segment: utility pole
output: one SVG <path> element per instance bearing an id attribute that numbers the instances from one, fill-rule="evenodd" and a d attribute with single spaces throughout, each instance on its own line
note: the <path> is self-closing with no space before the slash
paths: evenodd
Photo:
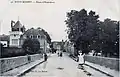
<path id="1" fill-rule="evenodd" d="M 2 31 L 1 26 L 2 20 L 1 22 L 0 20 L 0 35 L 1 33 L 1 29 Z"/>

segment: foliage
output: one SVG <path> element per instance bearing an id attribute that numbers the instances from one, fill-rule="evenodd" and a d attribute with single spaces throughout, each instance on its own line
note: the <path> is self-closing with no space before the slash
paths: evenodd
<path id="1" fill-rule="evenodd" d="M 50 48 L 53 48 L 53 43 L 51 43 L 50 46 Z"/>
<path id="2" fill-rule="evenodd" d="M 95 12 L 91 10 L 91 11 L 87 13 L 88 12 L 84 9 L 83 9 L 79 11 L 73 10 L 71 10 L 71 11 L 67 13 L 67 20 L 65 20 L 65 21 L 67 25 L 67 32 L 69 40 L 74 43 L 74 46 L 76 50 L 75 52 L 77 53 L 78 50 L 82 50 L 84 52 L 82 53 L 87 53 L 91 50 L 95 50 L 96 52 L 100 52 L 102 50 L 105 55 L 105 56 L 109 53 L 111 55 L 112 55 L 116 54 L 118 57 L 119 52 L 118 48 L 119 32 L 119 26 L 118 21 L 114 21 L 110 19 L 106 19 L 102 22 L 103 21 L 98 20 L 99 16 L 98 14 L 97 16 Z"/>
<path id="3" fill-rule="evenodd" d="M 40 44 L 38 40 L 36 39 L 32 39 L 28 38 L 30 39 L 26 39 L 23 44 L 22 48 L 24 49 L 27 54 L 33 54 L 37 53 L 37 50 L 38 52 L 40 48 Z"/>
<path id="4" fill-rule="evenodd" d="M 3 47 L 2 51 L 1 52 L 1 56 L 0 57 L 3 58 L 13 57 L 20 56 L 25 56 L 26 55 L 24 50 L 20 49 L 22 48 L 14 47 Z"/>
<path id="5" fill-rule="evenodd" d="M 95 33 L 96 25 L 98 24 L 98 20 L 99 16 L 95 14 L 95 13 L 94 11 L 90 11 L 87 15 L 87 11 L 84 9 L 83 9 L 80 11 L 71 10 L 71 12 L 67 13 L 67 20 L 65 21 L 67 25 L 68 29 L 67 31 L 68 35 L 68 39 L 69 38 L 71 42 L 73 42 L 77 50 L 81 49 L 79 48 L 81 44 L 81 47 L 83 51 L 87 51 L 85 50 L 88 49 L 89 43 L 95 38 L 91 38 L 97 33 Z"/>
<path id="6" fill-rule="evenodd" d="M 103 49 L 103 54 L 104 52 L 106 57 L 108 52 L 110 56 L 113 55 L 119 56 L 119 48 L 118 50 L 119 44 L 118 46 L 119 40 L 119 23 L 116 21 L 114 21 L 110 19 L 105 19 L 103 23 L 102 21 L 100 24 L 99 30 L 100 28 L 99 33 L 99 40 L 101 40 L 101 44 L 100 42 L 101 46 L 102 51 Z"/>

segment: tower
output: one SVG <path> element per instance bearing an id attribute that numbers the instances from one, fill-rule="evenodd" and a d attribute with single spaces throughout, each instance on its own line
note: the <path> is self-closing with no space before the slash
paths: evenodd
<path id="1" fill-rule="evenodd" d="M 20 47 L 20 40 L 21 36 L 25 31 L 25 27 L 21 24 L 19 20 L 17 22 L 13 21 L 11 21 L 11 31 L 9 31 L 10 37 L 10 45 L 8 46 L 13 47 Z"/>

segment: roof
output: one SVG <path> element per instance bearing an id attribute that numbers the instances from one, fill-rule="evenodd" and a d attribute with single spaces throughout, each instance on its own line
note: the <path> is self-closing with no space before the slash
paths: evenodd
<path id="1" fill-rule="evenodd" d="M 14 28 L 19 28 L 23 27 L 19 20 L 18 20 L 13 27 Z"/>
<path id="2" fill-rule="evenodd" d="M 44 37 L 44 34 L 41 29 L 36 29 L 33 28 L 29 29 L 26 31 L 25 32 L 23 35 L 29 36 L 32 35 L 34 36 L 39 35 L 43 35 Z"/>
<path id="3" fill-rule="evenodd" d="M 8 35 L 0 35 L 0 41 L 10 41 L 10 36 Z"/>

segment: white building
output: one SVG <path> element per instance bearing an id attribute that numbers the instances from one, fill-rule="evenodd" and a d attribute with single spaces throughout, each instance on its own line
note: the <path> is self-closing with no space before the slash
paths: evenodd
<path id="1" fill-rule="evenodd" d="M 10 37 L 10 42 L 9 46 L 12 47 L 20 47 L 20 42 L 21 34 L 22 36 L 25 31 L 25 27 L 21 24 L 19 20 L 15 23 L 14 21 L 11 21 L 11 31 L 9 31 Z"/>
<path id="2" fill-rule="evenodd" d="M 62 42 L 60 41 L 53 41 L 52 44 L 53 42 L 53 47 L 54 49 L 61 50 L 62 48 Z"/>

